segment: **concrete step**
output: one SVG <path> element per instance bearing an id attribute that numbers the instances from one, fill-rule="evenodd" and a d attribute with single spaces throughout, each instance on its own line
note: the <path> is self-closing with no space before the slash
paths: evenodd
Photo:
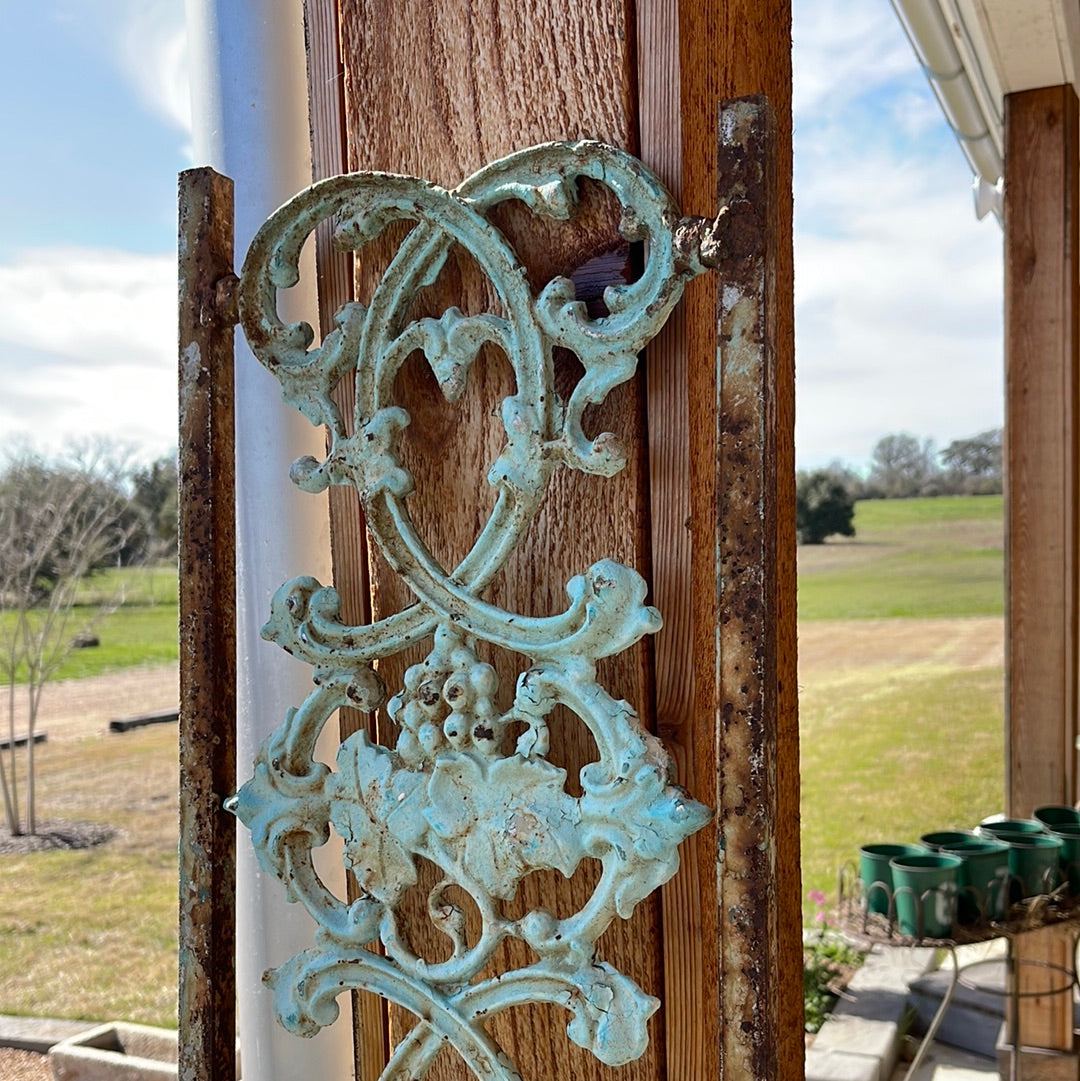
<path id="1" fill-rule="evenodd" d="M 807 1057 L 807 1081 L 864 1081 L 888 1081 L 895 1066 L 908 1012 L 908 986 L 935 964 L 935 952 L 930 949 L 881 949 L 868 955 L 863 965 L 854 975 L 842 999 L 817 1035 Z"/>
<path id="2" fill-rule="evenodd" d="M 928 1051 L 912 1081 L 992 1081 L 999 1081 L 1000 1077 L 996 1061 L 952 1047 L 935 1043 Z M 899 1063 L 891 1081 L 905 1081 L 907 1063 Z"/>

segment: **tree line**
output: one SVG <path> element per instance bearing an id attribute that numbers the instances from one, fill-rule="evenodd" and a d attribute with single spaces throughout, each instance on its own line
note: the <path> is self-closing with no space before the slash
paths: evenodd
<path id="1" fill-rule="evenodd" d="M 954 440 L 939 452 L 932 441 L 906 433 L 887 434 L 876 442 L 865 475 L 838 460 L 823 469 L 798 472 L 796 488 L 797 531 L 800 544 L 821 544 L 831 535 L 854 536 L 854 504 L 860 499 L 905 498 L 956 495 L 1000 494 L 1003 486 L 1002 428 L 994 428 L 965 439 Z"/>

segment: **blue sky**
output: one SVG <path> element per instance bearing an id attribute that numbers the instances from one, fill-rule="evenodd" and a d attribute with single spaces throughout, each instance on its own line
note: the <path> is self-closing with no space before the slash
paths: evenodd
<path id="1" fill-rule="evenodd" d="M 1001 232 L 993 218 L 977 222 L 972 208 L 970 171 L 940 112 L 888 0 L 794 0 L 797 411 L 796 442 L 799 464 L 810 467 L 835 457 L 864 462 L 876 438 L 887 431 L 907 430 L 943 443 L 1001 423 L 1003 410 Z"/>
<path id="2" fill-rule="evenodd" d="M 68 438 L 104 434 L 128 441 L 142 456 L 163 453 L 175 444 L 175 173 L 191 163 L 182 0 L 41 0 L 4 5 L 6 38 L 23 44 L 7 52 L 0 76 L 0 319 L 0 438 L 28 438 L 53 450 Z M 904 429 L 944 442 L 1001 422 L 1001 232 L 993 221 L 976 222 L 971 207 L 969 170 L 943 121 L 887 0 L 795 0 L 797 448 L 800 465 L 813 466 L 837 457 L 862 463 L 879 434 Z"/>
<path id="3" fill-rule="evenodd" d="M 175 191 L 177 171 L 189 165 L 188 103 L 181 0 L 39 0 L 4 4 L 5 39 L 21 46 L 6 49 L 0 80 L 0 256 L 0 437 L 28 439 L 54 450 L 68 438 L 104 434 L 132 444 L 142 456 L 163 453 L 175 445 Z"/>

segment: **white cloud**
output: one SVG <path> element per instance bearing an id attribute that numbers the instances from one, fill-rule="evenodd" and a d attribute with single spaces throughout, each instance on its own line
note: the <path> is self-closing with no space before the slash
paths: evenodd
<path id="1" fill-rule="evenodd" d="M 797 122 L 821 112 L 834 113 L 842 109 L 848 101 L 884 85 L 896 76 L 910 71 L 914 63 L 913 54 L 886 0 L 793 0 L 793 39 L 795 72 L 793 108 Z"/>
<path id="2" fill-rule="evenodd" d="M 70 34 L 75 34 L 106 58 L 132 87 L 144 107 L 185 133 L 191 134 L 191 123 L 187 41 L 184 0 L 56 0 L 52 18 Z"/>
<path id="3" fill-rule="evenodd" d="M 117 54 L 121 69 L 135 88 L 145 105 L 187 133 L 191 133 L 191 120 L 187 41 L 183 3 L 178 0 L 134 0 L 127 3 L 125 16 L 118 22 Z"/>
<path id="4" fill-rule="evenodd" d="M 890 431 L 908 430 L 943 442 L 1002 422 L 1001 232 L 993 221 L 976 222 L 972 209 L 968 173 L 889 6 L 856 0 L 796 0 L 795 89 L 803 88 L 796 126 L 796 232 L 797 453 L 801 465 L 810 466 L 838 457 L 863 463 L 877 438 Z"/>
<path id="5" fill-rule="evenodd" d="M 176 277 L 174 255 L 149 256 L 117 251 L 73 248 L 29 250 L 0 265 L 0 382 L 6 390 L 0 397 L 0 433 L 6 439 L 22 436 L 53 450 L 69 439 L 105 433 L 140 446 L 150 453 L 159 453 L 175 445 L 176 381 L 175 369 Z"/>

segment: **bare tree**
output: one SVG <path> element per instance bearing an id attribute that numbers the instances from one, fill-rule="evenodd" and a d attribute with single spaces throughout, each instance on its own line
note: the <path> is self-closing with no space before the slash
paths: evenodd
<path id="1" fill-rule="evenodd" d="M 120 601 L 75 606 L 79 585 L 93 570 L 114 563 L 127 544 L 137 521 L 126 493 L 126 472 L 121 459 L 100 445 L 54 463 L 26 450 L 15 453 L 0 470 L 0 684 L 6 684 L 8 721 L 7 762 L 0 753 L 0 780 L 7 823 L 12 834 L 37 832 L 36 800 L 35 733 L 42 692 L 81 637 Z M 16 710 L 19 691 L 26 695 L 26 787 L 21 799 L 17 774 Z"/>
<path id="2" fill-rule="evenodd" d="M 921 440 L 908 433 L 884 435 L 873 448 L 868 485 L 888 498 L 903 498 L 927 494 L 938 494 L 932 489 L 939 472 L 932 440 Z"/>

